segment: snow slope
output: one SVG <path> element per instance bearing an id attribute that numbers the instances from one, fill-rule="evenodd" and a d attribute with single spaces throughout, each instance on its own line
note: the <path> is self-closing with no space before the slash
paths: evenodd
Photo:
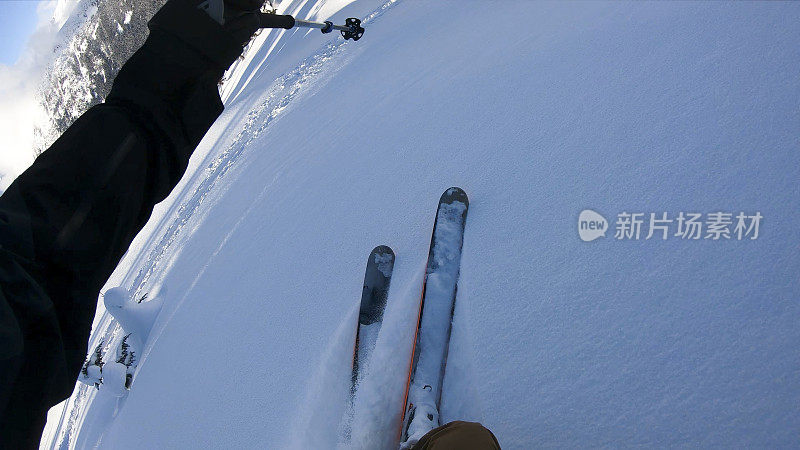
<path id="1" fill-rule="evenodd" d="M 227 109 L 193 157 L 189 173 L 141 233 L 108 284 L 163 297 L 164 307 L 153 327 L 128 397 L 117 400 L 80 385 L 61 414 L 52 414 L 42 446 L 120 448 L 335 448 L 349 382 L 349 361 L 366 254 L 377 244 L 389 244 L 397 255 L 383 328 L 355 403 L 352 447 L 391 448 L 402 406 L 402 387 L 436 202 L 446 187 L 460 185 L 471 197 L 441 415 L 443 420 L 476 420 L 491 428 L 504 448 L 626 446 L 796 447 L 800 425 L 799 231 L 800 125 L 800 5 L 795 3 L 620 3 L 464 2 L 359 0 L 282 1 L 282 11 L 313 19 L 365 17 L 366 35 L 357 43 L 302 30 L 263 32 L 223 86 Z M 619 212 L 760 212 L 764 217 L 758 240 L 615 240 L 611 235 L 588 244 L 577 237 L 579 211 L 590 208 L 612 220 Z M 122 334 L 100 305 L 90 350 L 104 337 Z"/>

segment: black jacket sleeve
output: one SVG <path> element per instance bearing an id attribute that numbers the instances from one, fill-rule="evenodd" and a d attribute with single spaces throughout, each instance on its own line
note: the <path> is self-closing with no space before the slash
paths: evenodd
<path id="1" fill-rule="evenodd" d="M 12 184 L 0 198 L 0 448 L 37 448 L 49 407 L 70 396 L 86 353 L 87 341 L 100 289 L 149 217 L 155 204 L 164 199 L 183 175 L 192 152 L 222 110 L 216 82 L 241 51 L 242 43 L 186 0 L 170 1 L 150 22 L 151 33 L 143 47 L 123 66 L 105 103 L 93 107 L 82 116 Z"/>

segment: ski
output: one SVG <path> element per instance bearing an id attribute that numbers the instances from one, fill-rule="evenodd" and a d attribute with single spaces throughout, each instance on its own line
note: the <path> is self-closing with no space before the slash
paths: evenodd
<path id="1" fill-rule="evenodd" d="M 369 256 L 366 267 L 353 354 L 352 371 L 351 398 L 354 396 L 360 371 L 369 359 L 374 348 L 382 321 L 387 299 L 395 257 L 394 252 L 388 246 L 382 245 L 374 248 Z"/>
<path id="2" fill-rule="evenodd" d="M 419 308 L 417 324 L 405 392 L 404 409 L 401 418 L 400 439 L 402 449 L 414 443 L 428 431 L 439 426 L 439 410 L 457 288 L 463 238 L 469 201 L 465 192 L 461 188 L 453 187 L 446 190 L 441 196 L 436 214 Z"/>
<path id="3" fill-rule="evenodd" d="M 343 428 L 340 430 L 345 441 L 350 441 L 351 425 L 354 413 L 354 403 L 357 387 L 366 365 L 374 349 L 382 322 L 387 299 L 395 257 L 394 253 L 390 247 L 381 244 L 373 249 L 368 258 L 365 273 L 352 358 L 352 374 L 349 399 L 347 403 L 346 414 L 347 419 L 342 424 Z"/>

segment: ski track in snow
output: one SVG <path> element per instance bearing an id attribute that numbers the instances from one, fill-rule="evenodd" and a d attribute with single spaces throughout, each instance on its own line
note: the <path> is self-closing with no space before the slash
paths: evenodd
<path id="1" fill-rule="evenodd" d="M 247 114 L 243 127 L 237 134 L 233 142 L 202 170 L 205 174 L 186 200 L 182 201 L 177 211 L 167 215 L 175 218 L 163 232 L 156 230 L 161 236 L 151 248 L 148 255 L 130 282 L 126 275 L 124 285 L 129 285 L 133 296 L 138 297 L 146 293 L 154 276 L 167 270 L 180 253 L 177 243 L 190 237 L 192 231 L 186 228 L 195 222 L 209 196 L 219 187 L 225 176 L 237 163 L 256 140 L 300 96 L 309 92 L 326 71 L 336 70 L 332 61 L 337 58 L 350 43 L 344 40 L 333 43 L 328 43 L 319 51 L 273 82 L 263 100 Z M 82 430 L 87 411 L 91 408 L 96 392 L 93 388 L 78 382 L 72 396 L 68 399 L 59 425 L 52 442 L 52 448 L 76 448 L 76 437 L 81 441 L 83 431 L 102 433 L 102 430 Z M 105 342 L 105 353 L 117 347 L 122 339 L 121 327 L 105 310 L 99 325 L 90 338 L 89 350 L 93 350 L 99 341 Z M 363 24 L 373 22 L 402 0 L 388 0 L 362 19 Z M 160 329 L 151 334 L 152 342 L 146 346 L 139 359 L 139 365 L 145 360 L 154 342 L 169 320 L 166 320 Z M 186 297 L 184 296 L 171 311 L 170 318 L 177 311 Z M 275 31 L 280 34 L 275 40 L 283 39 L 286 30 L 279 30 Z M 257 198 L 261 197 L 267 192 L 268 183 Z M 192 286 L 202 277 L 202 272 L 197 275 Z M 228 237 L 237 229 L 235 225 Z M 224 239 L 217 249 L 224 245 Z M 240 70 L 249 70 L 247 66 Z"/>
<path id="2" fill-rule="evenodd" d="M 352 351 L 356 328 L 352 325 L 357 322 L 358 305 L 354 305 L 346 319 L 341 322 L 324 353 L 316 372 L 309 377 L 306 385 L 304 406 L 293 413 L 292 433 L 293 441 L 282 444 L 279 448 L 305 449 L 320 448 L 327 448 L 331 442 L 339 441 L 340 427 L 340 418 L 346 414 L 347 400 L 350 392 L 351 366 L 349 360 L 341 356 Z M 316 430 L 312 434 L 308 430 Z"/>
<path id="3" fill-rule="evenodd" d="M 173 259 L 176 254 L 172 249 L 177 239 L 189 237 L 182 236 L 182 232 L 209 195 L 228 171 L 232 168 L 246 149 L 278 118 L 297 96 L 308 91 L 310 85 L 326 70 L 334 70 L 329 63 L 343 51 L 349 41 L 341 41 L 334 44 L 329 42 L 323 50 L 307 58 L 296 67 L 273 82 L 264 100 L 247 114 L 244 127 L 237 135 L 233 143 L 205 168 L 206 176 L 193 191 L 191 197 L 183 203 L 175 214 L 176 218 L 163 234 L 132 282 L 134 296 L 140 295 L 164 258 L 169 257 Z M 377 19 L 392 6 L 398 4 L 400 0 L 389 0 L 363 20 L 365 24 Z"/>

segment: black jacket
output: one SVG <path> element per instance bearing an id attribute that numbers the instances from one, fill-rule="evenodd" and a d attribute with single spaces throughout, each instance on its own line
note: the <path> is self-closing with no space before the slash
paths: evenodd
<path id="1" fill-rule="evenodd" d="M 188 1 L 179 0 L 168 3 L 151 21 L 148 42 L 123 66 L 105 103 L 93 107 L 82 116 L 12 184 L 0 198 L 0 448 L 37 448 L 48 408 L 70 396 L 87 351 L 87 343 L 100 289 L 149 217 L 155 204 L 164 199 L 183 175 L 192 152 L 222 110 L 216 82 L 241 52 L 242 44 Z"/>

